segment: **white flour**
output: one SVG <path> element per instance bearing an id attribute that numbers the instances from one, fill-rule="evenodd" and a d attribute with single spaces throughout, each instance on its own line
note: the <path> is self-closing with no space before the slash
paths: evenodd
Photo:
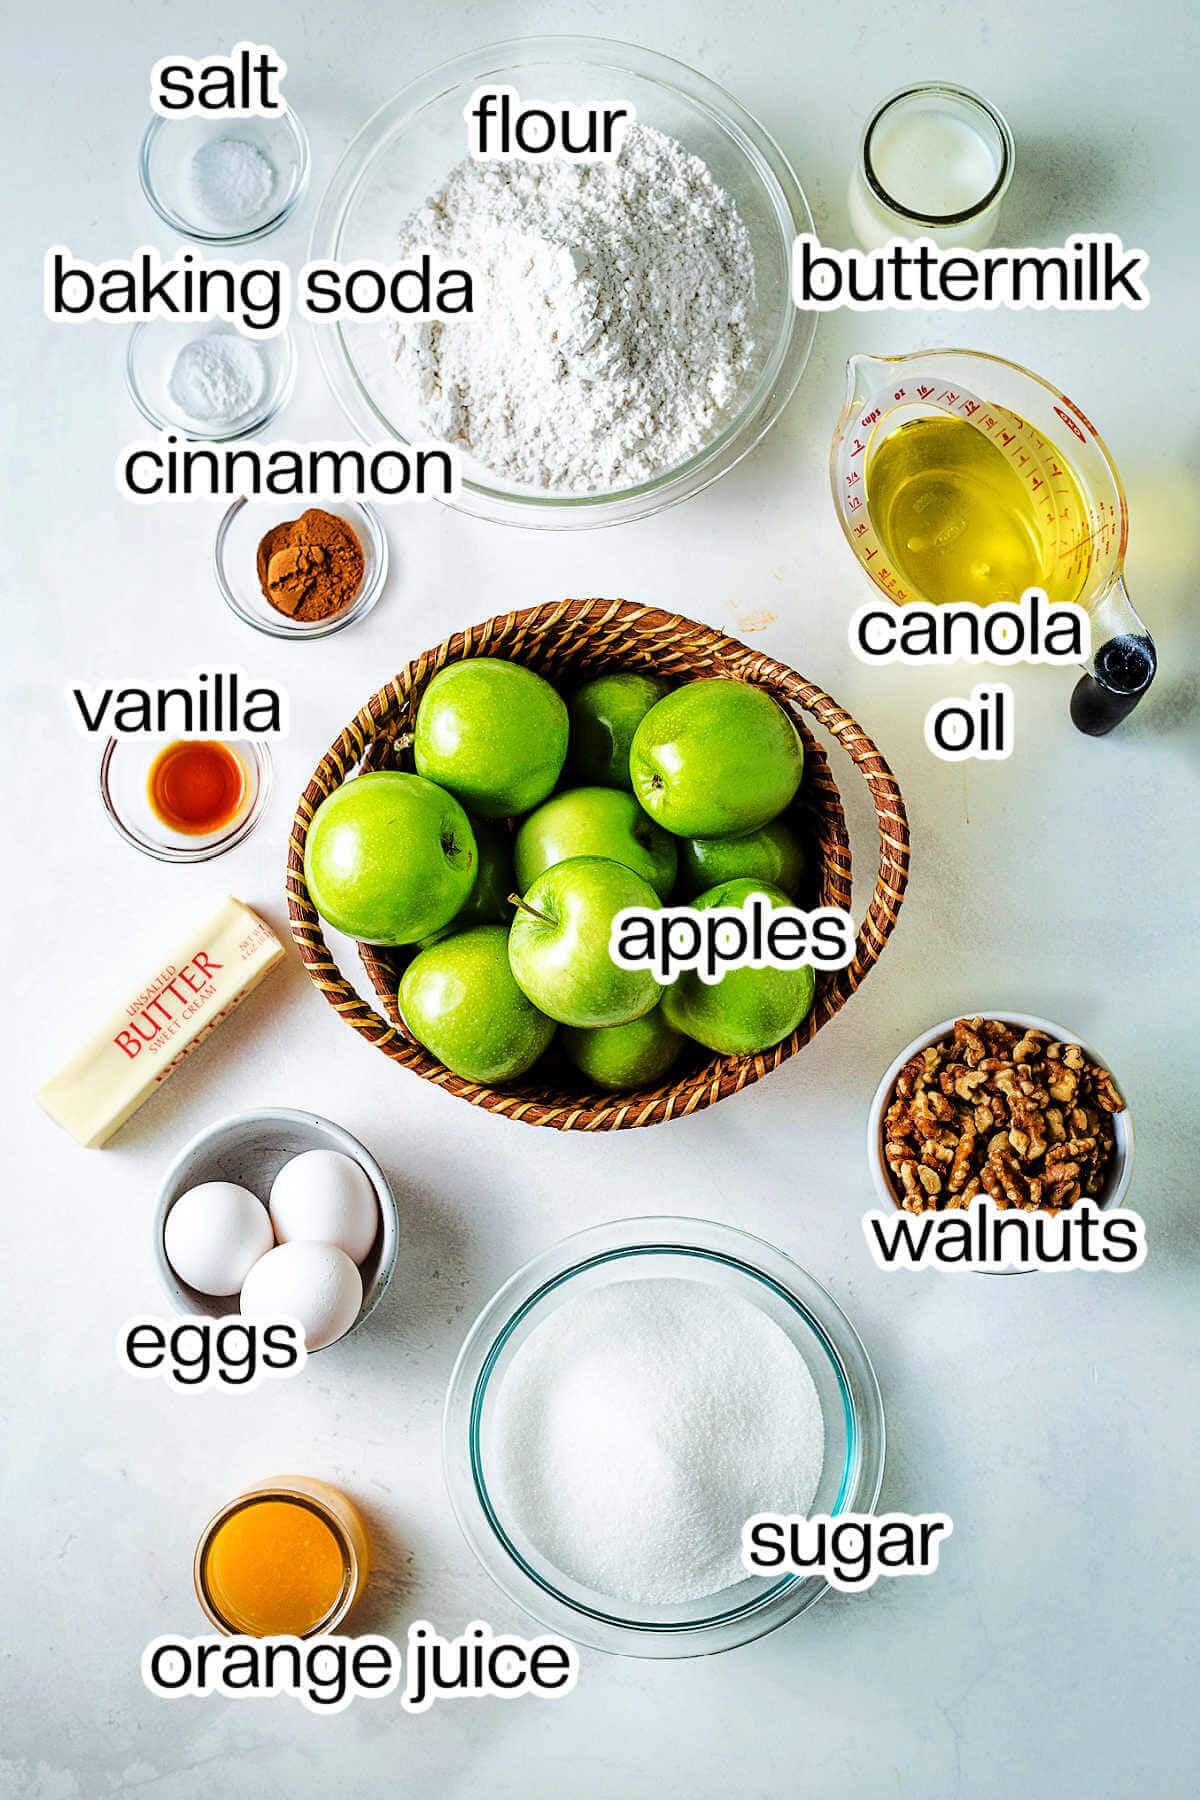
<path id="1" fill-rule="evenodd" d="M 695 454 L 729 421 L 752 360 L 753 259 L 749 236 L 732 199 L 717 186 L 704 163 L 658 131 L 634 125 L 617 161 L 463 162 L 400 230 L 400 254 L 407 258 L 426 248 L 475 277 L 475 312 L 453 320 L 396 323 L 393 348 L 398 373 L 418 399 L 422 428 L 461 447 L 508 481 L 561 491 L 606 491 L 639 483 Z"/>
<path id="2" fill-rule="evenodd" d="M 500 1520 L 524 1534 L 538 1557 L 598 1594 L 637 1605 L 665 1605 L 711 1596 L 748 1578 L 740 1556 L 742 1526 L 757 1511 L 806 1514 L 818 1486 L 824 1458 L 824 1427 L 820 1401 L 806 1362 L 783 1330 L 739 1294 L 697 1280 L 667 1277 L 618 1281 L 559 1306 L 520 1346 L 500 1388 L 490 1485 Z"/>

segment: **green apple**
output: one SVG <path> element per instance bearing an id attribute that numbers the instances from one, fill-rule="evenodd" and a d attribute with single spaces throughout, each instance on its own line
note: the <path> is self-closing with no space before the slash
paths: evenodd
<path id="1" fill-rule="evenodd" d="M 629 754 L 634 734 L 643 717 L 670 689 L 670 683 L 650 675 L 628 672 L 600 676 L 583 684 L 568 700 L 570 723 L 569 764 L 579 783 L 630 790 Z"/>
<path id="2" fill-rule="evenodd" d="M 685 1039 L 665 1020 L 661 1005 L 642 1017 L 625 1024 L 596 1029 L 563 1028 L 560 1041 L 568 1056 L 593 1084 L 608 1091 L 626 1091 L 653 1086 L 663 1078 L 675 1062 Z"/>
<path id="3" fill-rule="evenodd" d="M 432 678 L 419 704 L 414 729 L 413 753 L 417 772 L 447 789 L 465 806 L 482 818 L 497 819 L 528 811 L 550 795 L 562 770 L 568 742 L 568 716 L 565 704 L 551 685 L 523 665 L 493 658 L 476 658 L 446 665 Z"/>
<path id="4" fill-rule="evenodd" d="M 508 932 L 502 925 L 483 925 L 465 930 L 420 952 L 405 971 L 398 990 L 401 1015 L 419 1042 L 450 1070 L 464 1079 L 492 1085 L 512 1080 L 530 1068 L 546 1048 L 554 1034 L 555 1024 L 529 1002 L 514 980 L 508 960 Z"/>
<path id="5" fill-rule="evenodd" d="M 613 921 L 622 908 L 633 907 L 658 910 L 661 902 L 648 882 L 622 864 L 603 858 L 583 857 L 559 863 L 539 876 L 519 904 L 509 934 L 509 957 L 514 977 L 527 998 L 541 1011 L 562 1024 L 590 1028 L 622 1024 L 646 1014 L 657 1005 L 663 989 L 648 972 L 624 970 L 609 957 L 609 942 Z"/>
<path id="6" fill-rule="evenodd" d="M 554 795 L 520 824 L 515 841 L 515 868 L 518 890 L 524 893 L 543 871 L 563 861 L 580 857 L 603 857 L 622 864 L 647 880 L 661 899 L 666 897 L 675 881 L 678 856 L 677 842 L 653 822 L 630 793 L 598 786 L 574 789 Z"/>
<path id="7" fill-rule="evenodd" d="M 320 805 L 308 829 L 305 853 L 305 880 L 320 917 L 337 929 L 361 941 L 394 946 L 415 942 L 446 924 L 462 906 L 471 892 L 477 870 L 477 850 L 470 822 L 456 799 L 430 781 L 402 771 L 368 773 L 342 784 Z"/>
<path id="8" fill-rule="evenodd" d="M 630 770 L 634 793 L 645 810 L 665 829 L 684 837 L 728 837 L 754 831 L 774 818 L 792 801 L 803 772 L 803 744 L 791 719 L 763 689 L 732 679 L 703 679 L 673 691 L 655 705 L 638 726 L 630 752 Z"/>
<path id="9" fill-rule="evenodd" d="M 795 900 L 801 892 L 806 866 L 804 850 L 794 830 L 783 820 L 778 818 L 755 831 L 731 838 L 691 838 L 680 845 L 681 874 L 688 894 L 697 894 L 729 880 L 752 877 L 782 889 Z"/>
<path id="10" fill-rule="evenodd" d="M 483 821 L 470 820 L 477 846 L 478 866 L 474 884 L 464 905 L 444 927 L 421 940 L 422 949 L 454 933 L 481 924 L 509 924 L 512 908 L 509 898 L 514 885 L 512 849 L 512 837 L 502 826 Z"/>
<path id="11" fill-rule="evenodd" d="M 708 986 L 693 972 L 683 972 L 664 993 L 662 1009 L 668 1023 L 717 1053 L 743 1055 L 764 1051 L 790 1035 L 811 1009 L 816 988 L 812 967 L 802 965 L 791 968 L 729 969 L 718 983 Z M 763 893 L 775 909 L 793 904 L 783 890 L 752 878 L 724 882 L 693 901 L 697 911 L 718 907 L 741 907 L 751 894 Z"/>

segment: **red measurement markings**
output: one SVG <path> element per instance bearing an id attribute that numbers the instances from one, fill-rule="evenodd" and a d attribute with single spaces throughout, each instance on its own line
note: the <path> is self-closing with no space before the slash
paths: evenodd
<path id="1" fill-rule="evenodd" d="M 1084 435 L 1079 426 L 1071 416 L 1060 407 L 1055 406 L 1054 410 L 1056 414 L 1068 427 L 1081 443 L 1086 442 Z M 1089 425 L 1090 429 L 1094 432 L 1094 428 Z"/>
<path id="2" fill-rule="evenodd" d="M 1095 438 L 1099 436 L 1097 429 L 1088 417 L 1076 403 L 1064 394 L 1062 398 L 1065 406 L 1070 407 Z M 1071 423 L 1056 406 L 1055 410 L 1059 417 L 1064 417 L 1064 422 Z"/>
<path id="3" fill-rule="evenodd" d="M 1111 534 L 1110 528 L 1107 524 L 1101 523 L 1095 525 L 1090 532 L 1083 533 L 1072 539 L 1058 555 L 1058 560 L 1066 561 L 1085 551 L 1089 552 L 1088 562 L 1093 560 L 1090 552 L 1093 546 L 1099 545 L 1107 555 Z M 1071 517 L 1070 512 L 1065 508 L 1062 517 Z"/>

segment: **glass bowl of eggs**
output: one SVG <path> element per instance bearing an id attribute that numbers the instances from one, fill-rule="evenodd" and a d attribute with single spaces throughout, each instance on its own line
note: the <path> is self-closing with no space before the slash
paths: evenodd
<path id="1" fill-rule="evenodd" d="M 180 1152 L 162 1184 L 155 1220 L 155 1255 L 164 1287 L 178 1311 L 191 1315 L 268 1320 L 297 1319 L 303 1327 L 307 1351 L 322 1350 L 357 1329 L 377 1309 L 393 1274 L 398 1248 L 398 1210 L 388 1178 L 366 1148 L 341 1126 L 310 1112 L 263 1107 L 219 1122 L 197 1135 Z"/>

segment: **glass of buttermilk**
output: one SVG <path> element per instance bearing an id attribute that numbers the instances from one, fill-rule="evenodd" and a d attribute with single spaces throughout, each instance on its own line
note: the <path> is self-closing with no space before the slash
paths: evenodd
<path id="1" fill-rule="evenodd" d="M 929 238 L 940 247 L 983 248 L 993 239 L 1001 203 L 1013 173 L 1015 157 L 1012 134 L 1003 116 L 979 95 L 947 83 L 929 83 L 907 87 L 884 100 L 867 120 L 848 193 L 851 228 L 864 250 L 876 250 L 893 238 Z"/>

